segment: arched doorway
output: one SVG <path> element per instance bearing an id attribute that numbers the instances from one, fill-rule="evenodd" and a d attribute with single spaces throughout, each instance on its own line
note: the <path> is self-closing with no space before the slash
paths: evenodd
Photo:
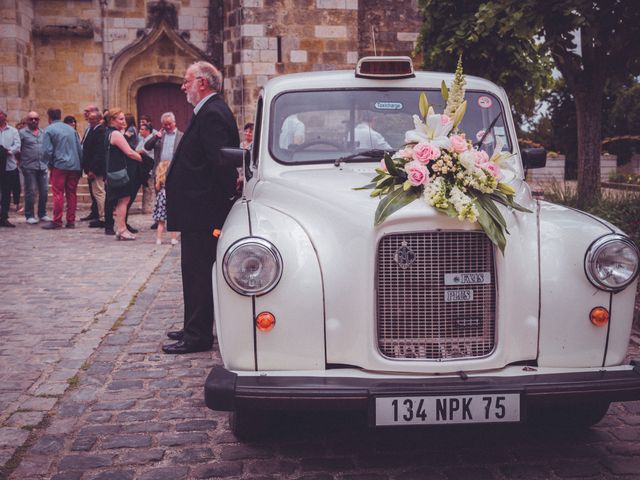
<path id="1" fill-rule="evenodd" d="M 186 95 L 180 90 L 180 85 L 173 83 L 156 83 L 141 87 L 137 93 L 137 106 L 138 118 L 142 115 L 148 115 L 151 119 L 154 128 L 160 129 L 160 118 L 163 113 L 171 111 L 175 114 L 177 126 L 179 130 L 184 131 L 190 120 L 193 108 L 186 100 Z"/>

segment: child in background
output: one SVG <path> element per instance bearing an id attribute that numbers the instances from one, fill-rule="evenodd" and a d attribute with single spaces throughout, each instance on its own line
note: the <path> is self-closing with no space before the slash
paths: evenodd
<path id="1" fill-rule="evenodd" d="M 166 212 L 166 203 L 165 182 L 170 161 L 161 161 L 158 165 L 155 175 L 156 200 L 152 216 L 154 221 L 158 223 L 156 234 L 156 245 L 162 245 L 162 237 L 165 229 L 167 213 Z M 171 241 L 171 245 L 177 245 L 177 232 L 170 232 Z"/>

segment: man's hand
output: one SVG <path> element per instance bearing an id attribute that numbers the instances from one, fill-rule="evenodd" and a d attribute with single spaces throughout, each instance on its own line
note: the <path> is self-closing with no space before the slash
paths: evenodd
<path id="1" fill-rule="evenodd" d="M 90 180 L 94 180 L 96 177 L 95 173 L 90 171 L 88 172 L 87 173 L 87 178 Z"/>

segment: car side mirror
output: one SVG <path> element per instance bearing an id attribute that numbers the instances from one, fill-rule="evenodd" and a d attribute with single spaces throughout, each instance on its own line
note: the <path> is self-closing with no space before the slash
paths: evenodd
<path id="1" fill-rule="evenodd" d="M 245 155 L 248 159 L 250 156 L 250 152 L 241 148 L 230 148 L 226 147 L 220 149 L 220 157 L 221 165 L 228 167 L 242 168 L 244 163 Z"/>
<path id="2" fill-rule="evenodd" d="M 542 148 L 522 148 L 521 152 L 524 169 L 531 169 L 544 168 L 546 165 L 546 149 Z"/>

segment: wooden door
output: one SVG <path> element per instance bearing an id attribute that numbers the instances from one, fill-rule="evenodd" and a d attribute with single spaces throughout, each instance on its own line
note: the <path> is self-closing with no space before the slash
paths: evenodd
<path id="1" fill-rule="evenodd" d="M 153 128 L 160 129 L 160 116 L 166 112 L 172 112 L 175 114 L 177 126 L 179 130 L 184 131 L 193 113 L 193 107 L 186 101 L 186 96 L 181 90 L 179 85 L 171 83 L 157 83 L 142 87 L 138 90 L 137 99 L 138 118 L 142 115 L 148 115 L 151 119 Z"/>

